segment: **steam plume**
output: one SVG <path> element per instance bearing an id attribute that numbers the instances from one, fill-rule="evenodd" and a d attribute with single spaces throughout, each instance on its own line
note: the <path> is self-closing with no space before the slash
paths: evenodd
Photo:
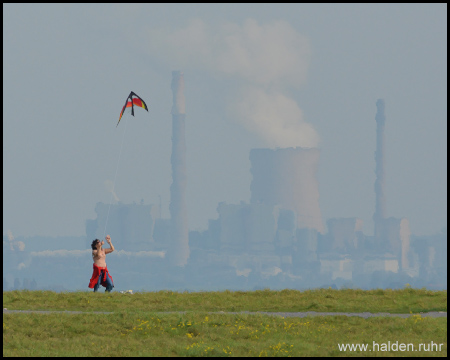
<path id="1" fill-rule="evenodd" d="M 114 190 L 114 185 L 112 181 L 110 180 L 106 180 L 105 183 L 106 190 L 112 194 L 115 200 L 115 201 L 119 201 L 119 199 Z"/>
<path id="2" fill-rule="evenodd" d="M 14 249 L 13 244 L 14 238 L 12 233 L 11 230 L 9 230 L 7 231 L 7 235 L 9 242 L 10 250 L 13 251 Z"/>
<path id="3" fill-rule="evenodd" d="M 242 100 L 236 103 L 235 110 L 244 125 L 248 130 L 256 132 L 265 142 L 268 146 L 281 148 L 296 147 L 310 148 L 317 147 L 319 139 L 318 135 L 310 123 L 303 122 L 303 115 L 302 111 L 293 99 L 283 94 L 276 92 L 270 94 L 260 88 L 252 87 L 254 88 L 246 88 L 242 96 Z"/>
<path id="4" fill-rule="evenodd" d="M 280 21 L 259 25 L 255 19 L 247 19 L 242 25 L 230 23 L 214 26 L 209 26 L 199 19 L 193 19 L 187 26 L 173 30 L 167 29 L 153 29 L 148 31 L 152 56 L 156 54 L 173 67 L 182 67 L 186 69 L 202 69 L 210 72 L 213 77 L 226 78 L 233 77 L 240 88 L 231 90 L 236 97 L 233 105 L 229 108 L 233 118 L 237 118 L 246 128 L 259 134 L 268 145 L 282 147 L 316 147 L 318 143 L 318 135 L 311 125 L 305 122 L 301 111 L 295 100 L 287 94 L 291 88 L 297 88 L 305 82 L 310 55 L 309 40 L 295 31 L 287 22 Z"/>

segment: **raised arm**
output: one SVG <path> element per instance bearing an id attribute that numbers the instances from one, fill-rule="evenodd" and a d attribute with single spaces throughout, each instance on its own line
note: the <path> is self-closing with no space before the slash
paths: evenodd
<path id="1" fill-rule="evenodd" d="M 108 254 L 114 251 L 115 250 L 113 245 L 111 241 L 110 235 L 107 235 L 105 239 L 106 239 L 107 243 L 111 246 L 110 247 L 109 249 L 104 249 L 106 255 L 107 254 Z"/>

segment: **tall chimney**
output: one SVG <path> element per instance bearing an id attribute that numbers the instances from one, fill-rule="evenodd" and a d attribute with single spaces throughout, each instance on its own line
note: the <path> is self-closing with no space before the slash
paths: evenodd
<path id="1" fill-rule="evenodd" d="M 252 180 L 250 188 L 251 192 L 251 204 L 260 202 L 272 206 L 279 205 L 283 208 L 295 211 L 297 215 L 297 228 L 306 228 L 315 229 L 320 232 L 325 232 L 319 204 L 319 190 L 316 176 L 320 152 L 318 148 L 299 148 L 263 149 L 254 149 L 250 150 L 250 156 Z"/>
<path id="2" fill-rule="evenodd" d="M 171 158 L 173 182 L 170 188 L 171 199 L 170 203 L 171 225 L 171 242 L 167 257 L 171 264 L 177 266 L 185 266 L 190 254 L 189 250 L 188 233 L 188 223 L 186 207 L 185 194 L 187 174 L 186 173 L 186 154 L 185 131 L 185 111 L 184 82 L 183 73 L 180 71 L 172 71 L 172 82 L 171 86 L 173 94 L 172 119 L 172 153 Z"/>
<path id="3" fill-rule="evenodd" d="M 377 123 L 377 140 L 375 156 L 376 166 L 376 179 L 375 183 L 376 203 L 375 212 L 373 216 L 374 224 L 374 232 L 375 238 L 380 238 L 381 232 L 382 220 L 386 218 L 385 184 L 384 155 L 384 138 L 385 116 L 385 105 L 383 99 L 378 99 L 376 103 L 377 111 L 375 119 Z"/>

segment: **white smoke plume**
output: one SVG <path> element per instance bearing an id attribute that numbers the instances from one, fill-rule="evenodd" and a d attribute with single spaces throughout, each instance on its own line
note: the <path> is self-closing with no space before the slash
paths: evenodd
<path id="1" fill-rule="evenodd" d="M 33 251 L 29 253 L 33 257 L 57 257 L 59 258 L 64 256 L 77 257 L 85 257 L 91 253 L 91 249 L 81 250 L 68 250 L 63 249 L 59 250 L 55 250 Z M 122 250 L 117 250 L 119 251 L 115 251 L 115 256 L 125 256 L 134 257 L 165 258 L 165 251 L 148 251 L 130 252 Z"/>
<path id="2" fill-rule="evenodd" d="M 25 250 L 25 246 L 24 242 L 20 241 L 14 241 L 14 248 L 18 250 L 19 251 L 23 251 Z"/>
<path id="3" fill-rule="evenodd" d="M 111 193 L 115 200 L 115 201 L 119 201 L 119 199 L 114 190 L 114 185 L 112 181 L 110 180 L 106 180 L 105 183 L 106 190 Z"/>
<path id="4" fill-rule="evenodd" d="M 317 147 L 319 138 L 312 126 L 304 121 L 301 110 L 293 98 L 288 95 L 290 89 L 299 87 L 305 82 L 310 58 L 310 48 L 308 39 L 297 32 L 285 20 L 259 25 L 255 19 L 247 19 L 242 25 L 231 23 L 211 26 L 198 19 L 189 21 L 187 26 L 176 29 L 152 29 L 147 32 L 150 42 L 149 48 L 153 56 L 159 56 L 174 69 L 182 69 L 186 72 L 190 69 L 202 69 L 208 71 L 213 77 L 234 78 L 243 84 L 240 89 L 233 89 L 233 93 L 239 95 L 230 109 L 244 126 L 260 135 L 268 145 L 276 147 Z"/>
<path id="5" fill-rule="evenodd" d="M 91 249 L 81 250 L 67 250 L 64 249 L 60 250 L 53 250 L 33 251 L 29 254 L 33 257 L 47 257 L 54 256 L 52 257 L 72 256 L 81 256 L 85 257 L 86 255 L 91 253 Z"/>
<path id="6" fill-rule="evenodd" d="M 9 241 L 10 250 L 13 251 L 14 249 L 13 245 L 14 237 L 11 231 L 12 230 L 8 230 L 7 232 L 7 236 Z"/>
<path id="7" fill-rule="evenodd" d="M 7 235 L 9 242 L 10 250 L 13 251 L 17 250 L 20 251 L 24 251 L 25 247 L 25 243 L 21 241 L 17 241 L 15 240 L 11 230 L 9 230 L 7 231 Z"/>
<path id="8" fill-rule="evenodd" d="M 242 100 L 236 103 L 235 110 L 241 119 L 245 119 L 244 125 L 248 130 L 257 132 L 260 137 L 271 147 L 316 147 L 319 139 L 317 134 L 312 125 L 303 121 L 303 115 L 301 110 L 295 101 L 291 98 L 278 92 L 270 94 L 260 88 L 246 88 Z"/>

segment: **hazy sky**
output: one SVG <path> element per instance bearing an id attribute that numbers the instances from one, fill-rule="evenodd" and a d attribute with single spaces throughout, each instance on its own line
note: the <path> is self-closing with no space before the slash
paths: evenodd
<path id="1" fill-rule="evenodd" d="M 250 200 L 250 149 L 259 147 L 316 146 L 321 150 L 318 177 L 321 209 L 324 220 L 334 217 L 358 217 L 363 219 L 365 234 L 373 235 L 376 128 L 376 99 L 384 98 L 386 111 L 385 141 L 387 216 L 408 217 L 412 234 L 423 235 L 440 232 L 447 224 L 447 4 L 256 4 L 124 4 L 3 4 L 3 234 L 10 230 L 14 236 L 85 236 L 85 221 L 96 217 L 94 209 L 97 202 L 109 203 L 116 170 L 115 193 L 122 203 L 158 203 L 161 195 L 163 217 L 169 218 L 171 171 L 171 70 L 184 71 L 186 104 L 187 198 L 189 229 L 206 230 L 208 219 L 217 219 L 217 204 L 223 201 L 233 204 Z M 146 101 L 150 111 L 135 109 L 135 117 L 126 114 L 116 129 L 119 113 L 130 91 L 134 91 Z"/>

